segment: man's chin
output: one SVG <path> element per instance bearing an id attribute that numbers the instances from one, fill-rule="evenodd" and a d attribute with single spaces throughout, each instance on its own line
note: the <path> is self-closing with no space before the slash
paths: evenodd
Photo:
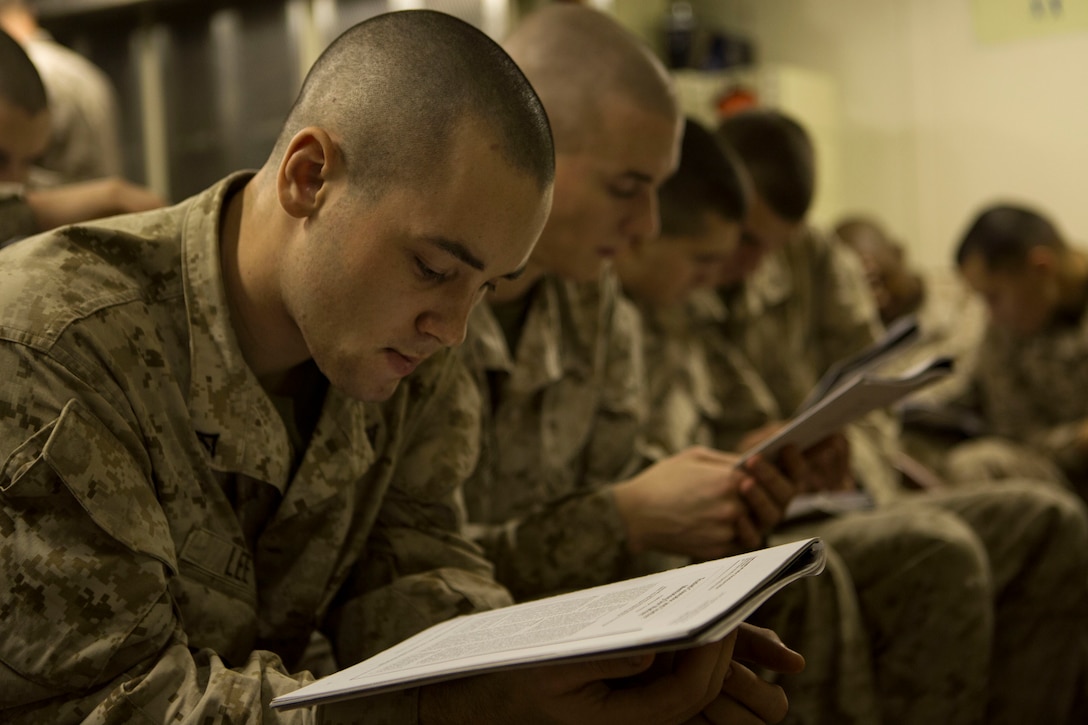
<path id="1" fill-rule="evenodd" d="M 599 259 L 597 263 L 590 265 L 588 264 L 580 268 L 569 270 L 565 277 L 574 282 L 582 284 L 586 284 L 598 281 L 601 277 L 606 267 L 610 265 L 610 261 L 603 259 Z"/>
<path id="2" fill-rule="evenodd" d="M 380 385 L 369 385 L 357 387 L 353 386 L 349 388 L 345 386 L 337 386 L 346 396 L 354 400 L 365 403 L 381 403 L 390 399 L 396 391 L 401 379 L 397 378 Z"/>

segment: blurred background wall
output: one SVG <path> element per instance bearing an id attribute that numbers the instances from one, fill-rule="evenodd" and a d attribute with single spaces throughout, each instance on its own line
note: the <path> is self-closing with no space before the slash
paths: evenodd
<path id="1" fill-rule="evenodd" d="M 1015 199 L 1041 206 L 1076 240 L 1088 227 L 1088 0 L 689 0 L 586 0 L 613 14 L 647 41 L 674 69 L 688 111 L 713 124 L 721 107 L 749 94 L 798 117 L 813 133 L 819 152 L 820 185 L 813 219 L 827 225 L 844 213 L 867 212 L 881 218 L 923 264 L 945 265 L 966 222 L 980 206 L 997 199 Z M 330 40 L 350 24 L 387 10 L 422 6 L 453 13 L 500 39 L 520 15 L 540 3 L 533 0 L 37 0 L 42 23 L 60 41 L 87 55 L 113 78 L 121 97 L 127 175 L 178 201 L 234 169 L 259 165 L 264 160 L 307 68 Z"/>

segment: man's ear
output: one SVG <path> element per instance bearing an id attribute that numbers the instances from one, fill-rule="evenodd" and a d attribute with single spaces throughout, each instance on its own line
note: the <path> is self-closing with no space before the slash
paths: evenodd
<path id="1" fill-rule="evenodd" d="M 281 160 L 277 175 L 277 191 L 280 204 L 289 215 L 296 218 L 309 217 L 320 208 L 326 195 L 329 182 L 336 170 L 339 159 L 337 145 L 326 131 L 318 127 L 306 127 L 298 132 L 291 140 Z"/>
<path id="2" fill-rule="evenodd" d="M 1059 262 L 1057 252 L 1054 248 L 1042 245 L 1036 245 L 1029 249 L 1027 255 L 1028 268 L 1033 271 L 1037 271 L 1049 275 L 1056 272 Z"/>

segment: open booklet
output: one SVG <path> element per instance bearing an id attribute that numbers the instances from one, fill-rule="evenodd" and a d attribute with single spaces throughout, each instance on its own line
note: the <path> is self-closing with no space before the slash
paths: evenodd
<path id="1" fill-rule="evenodd" d="M 856 375 L 874 370 L 915 342 L 920 332 L 916 316 L 907 315 L 900 318 L 886 328 L 885 333 L 881 338 L 858 353 L 833 363 L 826 371 L 800 406 L 795 415 L 799 414 L 824 398 L 836 387 Z"/>
<path id="2" fill-rule="evenodd" d="M 824 568 L 825 554 L 821 540 L 813 538 L 735 556 L 457 618 L 432 627 L 360 663 L 271 701 L 274 707 L 285 708 L 327 703 L 502 669 L 550 662 L 589 659 L 684 648 L 720 640 L 738 626 L 774 593 L 800 577 L 818 574 Z"/>
<path id="3" fill-rule="evenodd" d="M 938 356 L 922 362 L 899 375 L 887 376 L 861 371 L 845 377 L 836 382 L 823 397 L 809 405 L 771 436 L 742 454 L 742 461 L 757 453 L 772 458 L 786 445 L 795 444 L 802 450 L 874 410 L 887 407 L 908 395 L 950 374 L 953 368 L 952 357 Z"/>

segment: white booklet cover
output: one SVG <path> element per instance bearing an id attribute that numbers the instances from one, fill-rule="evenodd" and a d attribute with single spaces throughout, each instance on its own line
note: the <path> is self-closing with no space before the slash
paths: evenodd
<path id="1" fill-rule="evenodd" d="M 737 627 L 773 594 L 797 578 L 821 573 L 826 558 L 820 539 L 813 538 L 748 553 L 461 617 L 434 626 L 362 662 L 272 701 L 274 707 L 285 708 L 312 705 L 411 687 L 472 674 L 555 661 L 593 658 L 682 648 L 717 641 Z"/>
<path id="2" fill-rule="evenodd" d="M 740 455 L 743 461 L 759 452 L 771 459 L 788 444 L 796 444 L 801 451 L 877 408 L 885 408 L 916 391 L 951 374 L 953 363 L 952 358 L 940 356 L 925 361 L 899 375 L 889 376 L 862 372 L 846 378 L 833 387 L 824 397 L 812 403 L 774 434 Z"/>

